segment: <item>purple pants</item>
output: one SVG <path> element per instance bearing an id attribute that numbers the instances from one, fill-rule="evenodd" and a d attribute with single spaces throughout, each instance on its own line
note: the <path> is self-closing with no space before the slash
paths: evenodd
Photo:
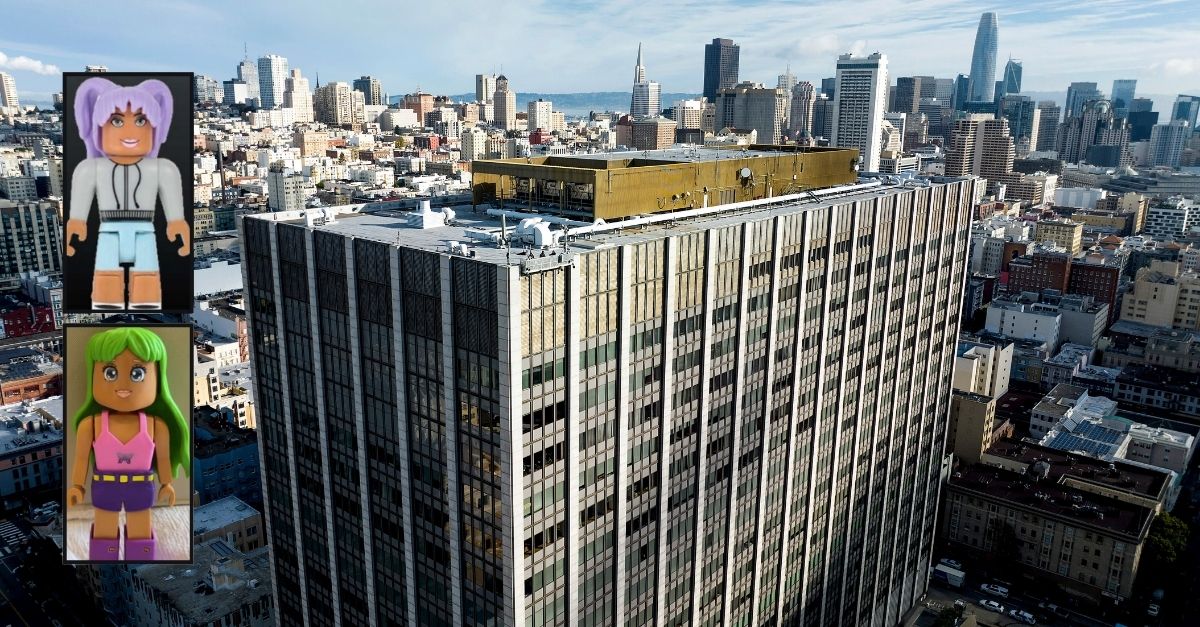
<path id="1" fill-rule="evenodd" d="M 151 480 L 121 483 L 117 481 L 104 481 L 93 478 L 92 485 L 92 504 L 98 509 L 108 511 L 119 512 L 123 508 L 127 511 L 139 511 L 151 508 L 155 501 L 155 482 Z M 110 473 L 98 473 L 118 476 L 125 475 L 144 475 L 148 473 Z"/>

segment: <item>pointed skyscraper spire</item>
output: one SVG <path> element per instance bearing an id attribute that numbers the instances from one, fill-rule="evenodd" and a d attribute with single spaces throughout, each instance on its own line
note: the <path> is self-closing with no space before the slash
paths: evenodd
<path id="1" fill-rule="evenodd" d="M 635 83 L 641 83 L 645 82 L 645 70 L 642 57 L 642 45 L 639 41 L 636 69 L 635 67 Z"/>

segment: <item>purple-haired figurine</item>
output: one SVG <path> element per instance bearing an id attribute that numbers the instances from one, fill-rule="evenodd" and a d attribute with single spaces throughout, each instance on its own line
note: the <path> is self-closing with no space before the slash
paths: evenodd
<path id="1" fill-rule="evenodd" d="M 173 99 L 168 87 L 160 80 L 146 80 L 135 86 L 123 87 L 105 78 L 93 77 L 82 82 L 75 96 L 74 111 L 79 133 L 87 149 L 87 156 L 74 170 L 71 183 L 72 195 L 66 229 L 66 255 L 75 256 L 74 242 L 87 240 L 87 221 L 95 199 L 100 218 L 92 292 L 93 309 L 162 309 L 162 295 L 154 221 L 157 200 L 161 200 L 167 224 L 167 240 L 180 242 L 179 256 L 189 256 L 191 230 L 184 213 L 180 171 L 172 161 L 156 156 L 168 133 L 173 111 Z M 125 265 L 129 267 L 128 297 L 126 301 Z"/>

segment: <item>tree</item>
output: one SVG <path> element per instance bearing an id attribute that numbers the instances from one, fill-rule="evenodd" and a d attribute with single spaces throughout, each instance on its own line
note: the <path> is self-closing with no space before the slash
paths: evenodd
<path id="1" fill-rule="evenodd" d="M 396 148 L 404 148 L 408 146 L 408 141 L 405 137 L 401 136 L 396 139 L 394 143 Z"/>
<path id="2" fill-rule="evenodd" d="M 956 627 L 959 618 L 962 616 L 962 609 L 958 608 L 947 608 L 939 612 L 935 620 L 932 624 L 932 627 Z"/>
<path id="3" fill-rule="evenodd" d="M 1157 517 L 1152 525 L 1146 541 L 1146 558 L 1158 568 L 1170 568 L 1186 550 L 1190 531 L 1186 522 L 1167 512 L 1163 512 Z"/>

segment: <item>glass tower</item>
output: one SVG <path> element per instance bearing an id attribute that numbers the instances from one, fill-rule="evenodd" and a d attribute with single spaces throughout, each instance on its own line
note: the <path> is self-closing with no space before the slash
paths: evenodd
<path id="1" fill-rule="evenodd" d="M 994 98 L 996 62 L 998 38 L 998 28 L 997 17 L 994 12 L 985 12 L 981 16 L 975 41 L 969 78 L 969 98 L 971 102 L 992 102 Z"/>

